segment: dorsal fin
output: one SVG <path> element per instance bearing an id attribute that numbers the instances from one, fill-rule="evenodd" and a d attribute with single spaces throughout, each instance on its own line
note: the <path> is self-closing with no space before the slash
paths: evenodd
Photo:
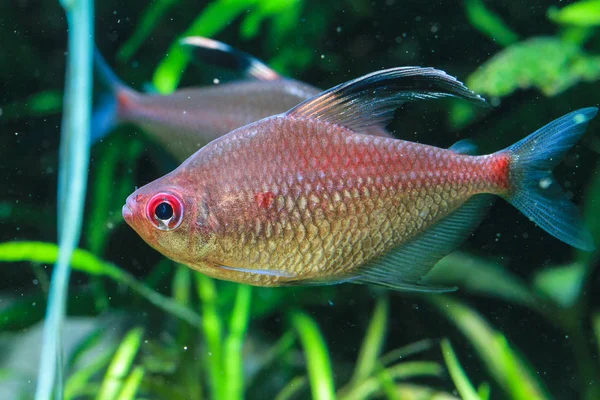
<path id="1" fill-rule="evenodd" d="M 464 139 L 459 141 L 452 145 L 449 149 L 450 150 L 458 154 L 469 155 L 478 155 L 478 147 L 472 140 L 468 139 Z"/>
<path id="2" fill-rule="evenodd" d="M 197 36 L 182 38 L 179 43 L 187 50 L 192 60 L 200 63 L 212 65 L 241 73 L 246 78 L 251 78 L 266 81 L 281 79 L 280 75 L 261 61 L 250 55 L 221 42 L 203 37 Z"/>
<path id="3" fill-rule="evenodd" d="M 440 70 L 432 68 L 410 67 L 400 67 L 385 70 L 377 71 L 334 87 L 296 106 L 287 113 L 287 116 L 313 118 L 318 119 L 341 125 L 356 131 L 363 131 L 366 127 L 378 126 L 383 127 L 390 122 L 396 109 L 405 102 L 422 99 L 430 99 L 446 97 L 458 97 L 482 105 L 487 105 L 486 101 L 480 96 L 476 94 L 455 78 Z"/>

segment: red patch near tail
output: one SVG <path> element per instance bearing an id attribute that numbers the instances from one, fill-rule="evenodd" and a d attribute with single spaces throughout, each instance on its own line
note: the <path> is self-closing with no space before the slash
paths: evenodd
<path id="1" fill-rule="evenodd" d="M 266 192 L 262 193 L 258 193 L 255 195 L 255 199 L 257 203 L 257 205 L 261 208 L 268 208 L 273 204 L 275 197 L 274 193 L 270 192 Z"/>
<path id="2" fill-rule="evenodd" d="M 511 158 L 509 154 L 500 154 L 496 157 L 495 157 L 491 164 L 492 171 L 492 175 L 496 183 L 500 188 L 505 189 L 510 189 L 510 170 Z"/>
<path id="3" fill-rule="evenodd" d="M 124 89 L 118 89 L 116 93 L 117 105 L 118 113 L 122 115 L 126 113 L 132 106 L 132 100 L 128 90 Z"/>

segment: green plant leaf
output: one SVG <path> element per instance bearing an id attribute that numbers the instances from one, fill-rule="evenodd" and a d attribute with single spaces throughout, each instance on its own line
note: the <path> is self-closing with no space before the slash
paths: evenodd
<path id="1" fill-rule="evenodd" d="M 596 342 L 596 345 L 597 349 L 599 355 L 600 353 L 600 313 L 594 313 L 592 316 L 592 326 Z"/>
<path id="2" fill-rule="evenodd" d="M 73 399 L 81 396 L 90 385 L 90 380 L 109 364 L 116 349 L 116 346 L 103 351 L 101 355 L 96 357 L 89 365 L 79 369 L 70 375 L 65 386 L 65 400 Z"/>
<path id="3" fill-rule="evenodd" d="M 331 364 L 327 347 L 324 339 L 315 321 L 307 315 L 301 312 L 292 312 L 290 317 L 292 325 L 298 334 L 303 348 L 306 360 L 311 388 L 312 398 L 316 400 L 326 400 L 335 399 L 334 384 Z"/>
<path id="4" fill-rule="evenodd" d="M 548 13 L 548 18 L 554 22 L 559 24 L 583 27 L 597 26 L 600 25 L 600 0 L 582 0 L 571 4 L 570 4 L 560 9 L 553 7 L 549 8 Z"/>
<path id="5" fill-rule="evenodd" d="M 66 310 L 70 272 L 70 262 L 81 236 L 89 160 L 92 105 L 92 66 L 94 35 L 94 0 L 61 0 L 68 25 L 68 43 L 66 76 L 59 156 L 57 198 L 58 220 L 58 241 L 60 248 L 51 280 L 45 321 L 43 329 L 38 378 L 35 397 L 39 400 L 50 399 L 53 395 L 60 399 L 64 398 L 64 386 L 62 353 L 63 341 L 62 332 Z"/>
<path id="6" fill-rule="evenodd" d="M 586 274 L 586 266 L 580 263 L 574 263 L 569 265 L 553 267 L 536 271 L 533 280 L 533 285 L 539 292 L 548 297 L 563 308 L 568 308 L 575 304 L 580 294 L 583 287 Z"/>
<path id="7" fill-rule="evenodd" d="M 275 397 L 275 400 L 287 400 L 297 398 L 297 394 L 301 391 L 307 386 L 308 382 L 307 378 L 304 376 L 297 376 L 285 385 L 283 390 Z"/>
<path id="8" fill-rule="evenodd" d="M 406 400 L 461 400 L 461 399 L 449 393 L 435 390 L 434 388 L 408 383 L 404 383 L 396 385 L 396 390 L 401 399 Z"/>
<path id="9" fill-rule="evenodd" d="M 536 88 L 547 96 L 555 96 L 581 81 L 594 81 L 600 78 L 600 57 L 595 55 L 589 55 L 576 45 L 554 37 L 535 37 L 510 46 L 494 56 L 474 72 L 466 81 L 470 89 L 480 94 L 497 97 L 504 97 L 520 89 Z"/>
<path id="10" fill-rule="evenodd" d="M 471 24 L 482 33 L 501 45 L 506 46 L 516 42 L 519 40 L 519 36 L 496 14 L 486 7 L 483 0 L 466 0 L 465 5 L 468 17 Z"/>
<path id="11" fill-rule="evenodd" d="M 375 376 L 365 380 L 347 392 L 339 394 L 339 399 L 344 400 L 357 400 L 370 398 L 382 388 L 382 374 L 393 381 L 421 377 L 441 377 L 444 373 L 442 366 L 435 362 L 413 361 L 411 362 L 403 362 L 387 368 L 381 371 Z"/>
<path id="12" fill-rule="evenodd" d="M 594 252 L 585 252 L 578 249 L 577 256 L 577 260 L 587 266 L 588 270 L 587 272 L 588 276 L 592 273 L 595 268 L 600 255 L 600 163 L 598 163 L 592 175 L 592 180 L 586 190 L 583 215 L 587 226 L 592 234 L 593 240 L 597 247 Z"/>
<path id="13" fill-rule="evenodd" d="M 207 351 L 206 358 L 213 397 L 216 399 L 226 399 L 225 395 L 227 390 L 225 378 L 223 372 L 223 346 L 222 342 L 223 322 L 216 307 L 217 297 L 217 290 L 214 281 L 210 278 L 201 274 L 194 274 L 196 279 L 198 295 L 201 301 L 203 321 L 202 324 L 203 333 L 207 344 Z"/>
<path id="14" fill-rule="evenodd" d="M 23 118 L 34 117 L 38 117 L 60 113 L 62 107 L 63 97 L 61 92 L 56 90 L 45 90 L 32 95 L 26 99 L 8 104 L 1 107 L 0 121 L 8 121 Z"/>
<path id="15" fill-rule="evenodd" d="M 172 299 L 164 296 L 140 282 L 136 278 L 112 264 L 101 260 L 90 253 L 78 248 L 73 254 L 70 266 L 74 269 L 95 276 L 104 276 L 129 287 L 150 302 L 168 313 L 176 316 L 195 326 L 201 326 L 201 319 L 199 315 L 189 308 L 182 306 Z M 58 257 L 58 248 L 55 244 L 40 242 L 8 242 L 0 244 L 0 262 L 22 262 L 53 263 Z"/>
<path id="16" fill-rule="evenodd" d="M 94 331 L 90 334 L 77 345 L 73 351 L 67 363 L 67 370 L 72 369 L 76 365 L 83 355 L 92 349 L 98 344 L 102 337 L 103 329 L 99 328 Z"/>
<path id="17" fill-rule="evenodd" d="M 121 47 L 118 52 L 117 57 L 121 62 L 127 62 L 132 58 L 141 46 L 149 37 L 152 33 L 159 25 L 160 21 L 164 18 L 173 6 L 177 4 L 180 0 L 155 0 L 145 9 L 132 35 Z"/>
<path id="18" fill-rule="evenodd" d="M 380 359 L 380 363 L 385 366 L 389 365 L 394 362 L 398 360 L 403 359 L 427 350 L 431 349 L 434 345 L 434 341 L 430 339 L 423 339 L 416 342 L 395 349 L 389 352 L 384 354 Z"/>
<path id="19" fill-rule="evenodd" d="M 212 37 L 221 31 L 236 18 L 255 4 L 257 0 L 217 0 L 210 3 L 197 17 L 186 31 L 182 33 L 181 37 L 196 36 Z M 156 89 L 161 93 L 166 94 L 175 90 L 186 67 L 189 61 L 189 57 L 185 51 L 179 44 L 179 38 L 177 38 L 170 47 L 165 58 L 161 61 L 154 74 L 153 83 Z"/>
<path id="20" fill-rule="evenodd" d="M 510 398 L 517 400 L 528 400 L 547 399 L 546 391 L 542 383 L 531 370 L 528 365 L 512 347 L 503 335 L 494 329 L 476 312 L 467 306 L 445 296 L 431 296 L 426 299 L 439 308 L 441 314 L 448 318 L 465 335 L 484 363 L 494 379 L 502 388 Z"/>
<path id="21" fill-rule="evenodd" d="M 512 303 L 526 306 L 535 309 L 539 306 L 536 298 L 521 279 L 506 269 L 499 263 L 463 252 L 454 252 L 440 260 L 428 275 L 426 281 L 435 285 L 450 286 L 456 286 L 461 290 L 476 294 L 499 298 Z"/>
<path id="22" fill-rule="evenodd" d="M 352 385 L 365 379 L 371 375 L 374 371 L 384 343 L 387 325 L 388 325 L 388 304 L 386 299 L 380 299 L 377 303 L 370 323 L 359 353 L 354 372 L 350 381 Z"/>
<path id="23" fill-rule="evenodd" d="M 462 399 L 467 400 L 480 400 L 479 394 L 471 383 L 460 363 L 448 339 L 444 339 L 441 343 L 441 347 L 445 362 L 451 377 Z"/>
<path id="24" fill-rule="evenodd" d="M 229 333 L 224 342 L 224 370 L 227 384 L 226 399 L 239 399 L 243 398 L 244 392 L 244 368 L 242 354 L 244 338 L 247 332 L 250 316 L 252 293 L 252 286 L 244 285 L 239 284 L 237 287 L 237 292 L 233 310 L 230 318 L 229 327 Z"/>
<path id="25" fill-rule="evenodd" d="M 123 385 L 132 366 L 135 358 L 141 345 L 144 332 L 143 328 L 134 328 L 128 332 L 119 346 L 107 370 L 99 392 L 97 396 L 97 400 L 114 400 L 121 391 Z"/>
<path id="26" fill-rule="evenodd" d="M 125 381 L 122 387 L 122 389 L 116 400 L 135 400 L 137 392 L 144 376 L 145 372 L 143 367 L 137 365 L 130 374 Z"/>

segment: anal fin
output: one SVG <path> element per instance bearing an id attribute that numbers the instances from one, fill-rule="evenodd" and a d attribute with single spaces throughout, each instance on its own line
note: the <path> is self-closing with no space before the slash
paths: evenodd
<path id="1" fill-rule="evenodd" d="M 355 282 L 379 285 L 402 291 L 445 292 L 454 290 L 454 288 L 430 287 L 419 282 L 433 267 L 439 260 L 457 248 L 471 233 L 479 224 L 493 201 L 493 195 L 480 194 L 474 196 L 454 212 L 437 223 L 426 231 L 404 244 L 376 258 L 359 270 Z"/>

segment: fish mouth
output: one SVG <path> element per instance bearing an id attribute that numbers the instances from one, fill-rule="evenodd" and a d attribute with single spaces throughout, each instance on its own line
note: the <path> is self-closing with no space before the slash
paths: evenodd
<path id="1" fill-rule="evenodd" d="M 127 202 L 122 208 L 122 215 L 125 221 L 130 225 L 132 224 L 133 220 L 133 212 L 131 208 Z"/>

